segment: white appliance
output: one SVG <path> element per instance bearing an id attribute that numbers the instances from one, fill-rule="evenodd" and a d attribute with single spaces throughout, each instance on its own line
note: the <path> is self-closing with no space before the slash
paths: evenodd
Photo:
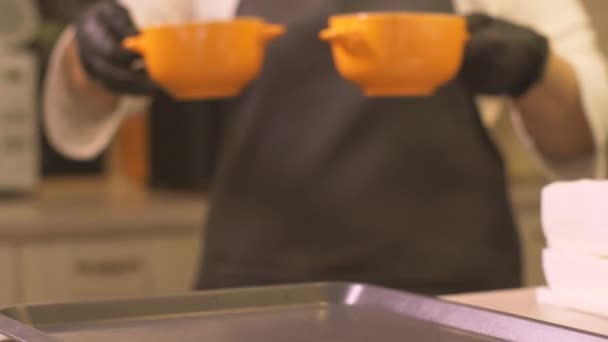
<path id="1" fill-rule="evenodd" d="M 39 139 L 37 114 L 38 110 L 37 97 L 38 64 L 35 55 L 24 47 L 34 35 L 39 23 L 39 15 L 34 0 L 0 0 L 0 194 L 17 194 L 33 192 L 40 178 L 39 153 Z"/>

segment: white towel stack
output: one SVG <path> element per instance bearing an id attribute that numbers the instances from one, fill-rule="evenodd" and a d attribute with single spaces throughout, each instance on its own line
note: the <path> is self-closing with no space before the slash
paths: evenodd
<path id="1" fill-rule="evenodd" d="M 608 317 L 608 182 L 604 181 L 585 181 L 555 183 L 546 187 L 542 194 L 542 223 L 548 246 L 543 253 L 543 267 L 548 287 L 538 290 L 538 301 Z"/>

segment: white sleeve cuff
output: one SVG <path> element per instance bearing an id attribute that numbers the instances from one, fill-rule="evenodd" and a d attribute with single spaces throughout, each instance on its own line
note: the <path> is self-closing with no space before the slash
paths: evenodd
<path id="1" fill-rule="evenodd" d="M 123 120 L 130 115 L 144 113 L 150 100 L 146 97 L 138 97 L 126 96 L 121 98 L 117 107 L 111 114 L 97 108 L 94 104 L 80 98 L 71 93 L 67 78 L 67 71 L 64 63 L 67 47 L 75 38 L 74 29 L 68 29 L 61 37 L 51 57 L 44 92 L 43 107 L 45 129 L 50 143 L 57 151 L 73 159 L 90 159 L 95 157 L 107 147 Z"/>

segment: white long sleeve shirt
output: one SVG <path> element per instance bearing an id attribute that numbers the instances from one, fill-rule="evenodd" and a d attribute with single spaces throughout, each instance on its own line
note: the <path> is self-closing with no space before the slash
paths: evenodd
<path id="1" fill-rule="evenodd" d="M 594 154 L 569 163 L 554 163 L 538 152 L 532 139 L 528 136 L 519 119 L 519 115 L 507 98 L 478 98 L 484 122 L 488 123 L 502 111 L 510 110 L 520 136 L 532 153 L 551 175 L 564 179 L 605 177 L 605 146 L 608 133 L 608 81 L 606 66 L 597 46 L 594 33 L 582 4 L 576 0 L 452 0 L 457 13 L 462 14 L 481 12 L 533 27 L 548 37 L 555 52 L 571 63 L 577 74 L 585 112 L 593 133 L 596 149 Z M 130 115 L 145 112 L 150 100 L 146 97 L 122 96 L 116 109 L 108 114 L 93 104 L 70 93 L 65 63 L 66 47 L 74 38 L 73 29 L 68 29 L 61 38 L 53 54 L 45 88 L 44 119 L 48 137 L 54 147 L 66 155 L 76 159 L 87 159 L 99 154 L 109 143 L 123 120 Z M 138 27 L 177 23 L 192 20 L 226 19 L 235 16 L 240 0 L 121 0 L 129 10 Z"/>

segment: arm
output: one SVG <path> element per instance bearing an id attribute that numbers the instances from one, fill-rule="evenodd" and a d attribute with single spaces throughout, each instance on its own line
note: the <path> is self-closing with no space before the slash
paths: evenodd
<path id="1" fill-rule="evenodd" d="M 522 126 L 534 141 L 537 149 L 549 159 L 557 163 L 563 163 L 590 155 L 594 152 L 602 152 L 605 144 L 606 122 L 603 118 L 608 114 L 608 83 L 606 79 L 606 67 L 595 40 L 595 36 L 588 17 L 580 1 L 570 0 L 555 0 L 529 1 L 515 0 L 504 15 L 530 25 L 549 39 L 551 52 L 544 75 L 540 82 L 525 95 L 513 102 L 519 110 Z"/>
<path id="2" fill-rule="evenodd" d="M 606 117 L 608 113 L 608 81 L 606 73 L 606 66 L 595 41 L 595 36 L 582 5 L 577 0 L 538 0 L 534 1 L 518 0 L 485 0 L 477 1 L 459 0 L 458 7 L 462 13 L 481 12 L 490 14 L 493 19 L 482 21 L 469 19 L 470 27 L 472 22 L 472 40 L 467 53 L 474 52 L 472 58 L 463 72 L 474 90 L 481 95 L 505 95 L 511 99 L 514 123 L 524 142 L 549 170 L 564 178 L 596 177 L 603 174 L 605 142 L 608 129 Z"/>
<path id="3" fill-rule="evenodd" d="M 64 32 L 53 53 L 45 83 L 44 96 L 44 119 L 46 132 L 52 145 L 59 151 L 73 159 L 88 159 L 96 156 L 108 145 L 123 120 L 129 115 L 142 113 L 149 102 L 146 89 L 142 89 L 150 84 L 141 74 L 129 75 L 128 79 L 123 77 L 125 69 L 104 71 L 108 64 L 112 67 L 115 63 L 107 63 L 110 59 L 104 57 L 104 51 L 94 44 L 96 37 L 87 36 L 96 32 L 82 22 L 75 25 Z M 157 1 L 124 0 L 120 2 L 129 9 L 129 13 L 138 26 L 183 20 L 189 11 L 191 0 Z M 87 50 L 89 56 L 94 58 L 87 58 L 89 69 L 83 66 L 83 49 Z M 114 17 L 109 21 L 113 25 L 121 22 Z M 81 46 L 77 41 L 83 41 L 85 46 Z"/>
<path id="4" fill-rule="evenodd" d="M 56 150 L 69 157 L 75 159 L 83 160 L 92 158 L 99 154 L 110 142 L 121 123 L 128 115 L 144 112 L 148 101 L 146 97 L 121 96 L 112 95 L 107 98 L 99 97 L 85 88 L 80 88 L 88 79 L 81 69 L 75 70 L 71 60 L 75 53 L 75 33 L 73 28 L 69 28 L 61 36 L 51 56 L 47 75 L 45 80 L 43 102 L 43 116 L 44 128 L 49 141 Z M 75 77 L 83 77 L 80 83 L 73 82 Z M 92 82 L 88 85 L 97 90 L 98 85 Z"/>
<path id="5" fill-rule="evenodd" d="M 563 178 L 593 178 L 605 176 L 606 138 L 608 131 L 608 75 L 604 56 L 600 52 L 589 17 L 579 0 L 538 0 L 534 1 L 512 0 L 510 8 L 504 8 L 502 12 L 506 18 L 532 27 L 549 39 L 552 58 L 549 59 L 544 77 L 541 82 L 524 96 L 514 101 L 518 113 L 514 116 L 515 126 L 523 133 L 524 141 L 534 150 L 538 152 L 544 164 Z"/>
<path id="6" fill-rule="evenodd" d="M 575 71 L 570 63 L 552 51 L 549 57 L 544 75 L 540 82 L 529 90 L 526 94 L 518 98 L 514 102 L 521 114 L 521 120 L 529 136 L 534 140 L 539 151 L 548 158 L 558 162 L 566 162 L 592 153 L 595 147 L 593 135 L 582 104 L 581 91 Z"/>

